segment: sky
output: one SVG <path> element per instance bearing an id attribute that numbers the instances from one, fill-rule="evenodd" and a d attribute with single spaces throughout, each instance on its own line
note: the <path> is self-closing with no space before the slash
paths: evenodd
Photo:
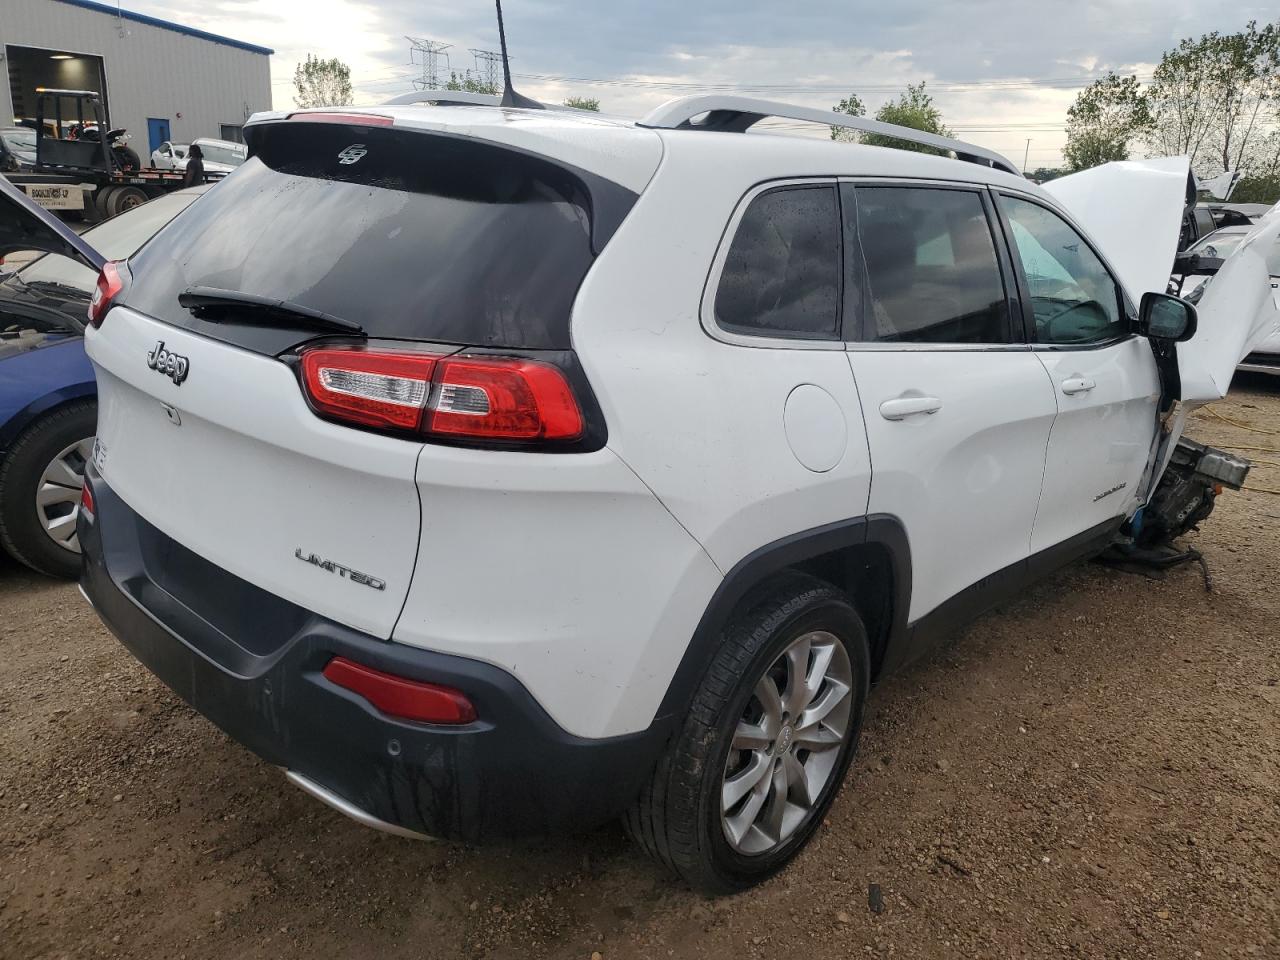
<path id="1" fill-rule="evenodd" d="M 1027 169 L 1060 165 L 1066 112 L 1080 88 L 1110 69 L 1148 79 L 1162 52 L 1207 31 L 1236 32 L 1252 18 L 1264 22 L 1276 14 L 1269 4 L 1212 0 L 1132 0 L 1108 3 L 1043 0 L 970 0 L 960 3 L 919 0 L 861 3 L 814 0 L 764 3 L 750 0 L 616 0 L 571 3 L 566 0 L 507 0 L 504 10 L 515 87 L 523 94 L 551 103 L 572 96 L 597 97 L 607 112 L 638 117 L 672 97 L 702 93 L 735 93 L 827 108 L 856 91 L 872 112 L 908 84 L 924 80 L 957 137 L 997 150 Z M 476 67 L 470 48 L 498 50 L 496 18 L 488 0 L 128 0 L 124 7 L 275 49 L 272 66 L 274 108 L 293 106 L 293 67 L 308 54 L 340 58 L 351 67 L 356 103 L 372 104 L 411 90 L 423 67 L 411 61 L 409 35 L 447 43 L 450 67 L 459 72 Z"/>

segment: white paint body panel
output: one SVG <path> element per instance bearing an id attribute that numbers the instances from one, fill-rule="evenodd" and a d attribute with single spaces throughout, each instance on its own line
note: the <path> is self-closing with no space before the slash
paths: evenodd
<path id="1" fill-rule="evenodd" d="M 1031 553 L 1042 551 L 1110 519 L 1131 515 L 1141 501 L 1142 479 L 1154 452 L 1160 384 L 1149 342 L 1141 338 L 1134 338 L 1093 350 L 1037 351 L 1053 385 L 1058 410 L 1049 439 L 1040 504 L 1031 541 Z M 1069 381 L 1092 381 L 1093 389 L 1069 395 L 1063 388 Z"/>
<path id="2" fill-rule="evenodd" d="M 694 629 L 721 578 L 713 562 L 627 466 L 608 450 L 580 455 L 479 451 L 426 445 L 418 463 L 417 482 L 422 504 L 421 548 L 412 588 L 393 640 L 490 662 L 514 674 L 567 732 L 584 737 L 604 737 L 643 729 L 650 725 Z"/>
<path id="3" fill-rule="evenodd" d="M 101 330 L 88 329 L 85 346 L 97 374 L 99 397 L 99 440 L 106 450 L 103 477 L 131 508 L 159 530 L 216 565 L 276 595 L 356 629 L 384 638 L 389 637 L 409 587 L 418 546 L 419 510 L 413 479 L 420 444 L 345 428 L 320 420 L 308 409 L 295 375 L 283 363 L 169 326 L 120 306 L 111 310 Z M 147 366 L 146 356 L 161 339 L 168 350 L 190 359 L 189 375 L 180 385 Z M 385 590 L 376 590 L 295 558 L 297 548 L 386 581 Z M 182 425 L 171 423 L 161 403 L 177 409 Z"/>
<path id="4" fill-rule="evenodd" d="M 1051 385 L 1039 360 L 1029 351 L 905 351 L 851 350 L 848 354 L 863 402 L 873 468 L 869 512 L 895 515 L 904 523 L 911 547 L 912 591 L 909 619 L 916 620 L 973 583 L 1026 557 L 1040 494 L 1046 447 L 1056 412 Z M 941 401 L 940 410 L 887 420 L 878 408 L 888 400 L 926 396 Z"/>
<path id="5" fill-rule="evenodd" d="M 1226 260 L 1220 270 L 1207 285 L 1197 308 L 1199 322 L 1195 337 L 1177 347 L 1184 402 L 1193 407 L 1225 397 L 1236 367 L 1247 354 L 1255 351 L 1280 352 L 1280 298 L 1272 288 L 1266 258 L 1280 238 L 1280 217 L 1270 217 L 1260 222 Z"/>

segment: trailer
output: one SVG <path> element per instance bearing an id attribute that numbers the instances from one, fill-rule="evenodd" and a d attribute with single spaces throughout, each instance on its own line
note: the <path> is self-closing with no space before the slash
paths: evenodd
<path id="1" fill-rule="evenodd" d="M 158 196 L 184 187 L 185 172 L 142 167 L 134 152 L 113 147 L 113 136 L 124 132 L 110 129 L 106 110 L 99 93 L 92 91 L 37 88 L 39 104 L 36 128 L 36 166 L 30 171 L 5 175 L 39 205 L 52 211 L 80 213 L 90 222 L 107 219 Z M 225 173 L 206 174 L 205 180 L 217 180 Z M 75 108 L 69 112 L 63 109 L 69 99 Z"/>

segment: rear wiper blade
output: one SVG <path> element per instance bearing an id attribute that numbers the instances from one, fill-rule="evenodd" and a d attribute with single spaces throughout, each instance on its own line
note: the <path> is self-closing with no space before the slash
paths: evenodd
<path id="1" fill-rule="evenodd" d="M 328 314 L 293 302 L 257 296 L 243 292 L 202 286 L 194 286 L 179 294 L 178 301 L 181 306 L 203 319 L 217 322 L 213 314 L 224 310 L 257 311 L 275 318 L 285 325 L 317 328 L 355 334 L 364 334 L 364 328 L 358 323 Z"/>

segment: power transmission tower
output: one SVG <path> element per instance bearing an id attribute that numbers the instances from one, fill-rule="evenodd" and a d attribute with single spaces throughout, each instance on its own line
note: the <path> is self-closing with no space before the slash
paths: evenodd
<path id="1" fill-rule="evenodd" d="M 449 58 L 446 51 L 453 45 L 427 39 L 405 36 L 410 44 L 411 63 L 421 64 L 422 76 L 413 82 L 416 89 L 441 89 L 447 81 L 447 76 L 442 80 L 441 64 L 443 64 L 443 74 L 449 74 Z"/>
<path id="2" fill-rule="evenodd" d="M 477 78 L 495 92 L 500 90 L 502 86 L 498 83 L 501 61 L 501 53 L 483 50 L 473 48 L 468 51 L 474 54 Z"/>

